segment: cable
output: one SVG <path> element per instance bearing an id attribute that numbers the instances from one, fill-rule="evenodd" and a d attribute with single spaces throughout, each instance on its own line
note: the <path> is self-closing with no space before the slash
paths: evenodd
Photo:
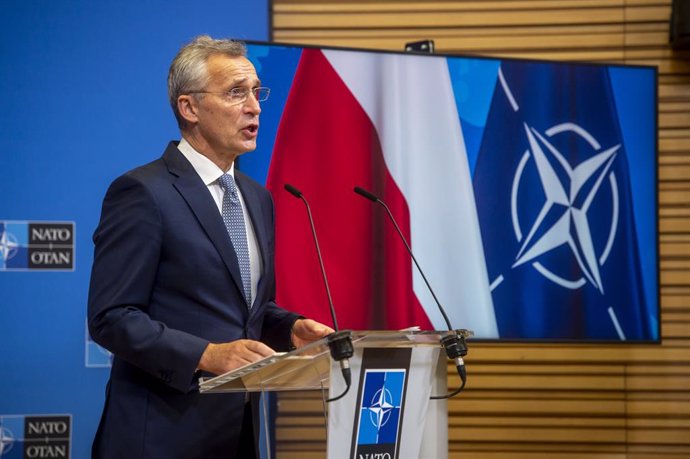
<path id="1" fill-rule="evenodd" d="M 436 400 L 447 399 L 452 397 L 460 393 L 464 388 L 466 384 L 467 378 L 466 369 L 464 361 L 461 357 L 459 359 L 461 363 L 460 365 L 456 365 L 456 369 L 461 380 L 461 385 L 454 391 L 445 395 L 435 396 L 430 397 L 431 400 Z"/>

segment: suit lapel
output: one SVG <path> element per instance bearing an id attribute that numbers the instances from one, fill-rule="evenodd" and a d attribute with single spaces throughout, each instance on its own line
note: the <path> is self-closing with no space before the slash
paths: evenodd
<path id="1" fill-rule="evenodd" d="M 217 207 L 209 193 L 207 188 L 192 166 L 177 149 L 176 144 L 171 142 L 165 152 L 163 156 L 170 173 L 177 177 L 173 185 L 183 197 L 219 253 L 240 292 L 243 292 L 241 277 L 238 260 L 228 234 Z"/>

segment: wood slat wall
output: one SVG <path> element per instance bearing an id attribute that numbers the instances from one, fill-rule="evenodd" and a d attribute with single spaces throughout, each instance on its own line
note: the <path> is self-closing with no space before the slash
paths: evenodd
<path id="1" fill-rule="evenodd" d="M 471 343 L 467 359 L 469 383 L 463 394 L 449 402 L 449 457 L 601 459 L 690 458 L 690 51 L 673 51 L 667 41 L 672 0 L 479 0 L 423 2 L 400 0 L 273 0 L 273 39 L 278 42 L 377 49 L 402 50 L 407 42 L 433 38 L 438 53 L 653 65 L 659 68 L 659 203 L 661 310 L 662 345 L 597 346 Z M 300 392 L 280 395 L 277 439 L 278 459 L 313 459 L 325 457 L 325 422 L 319 393 Z M 458 386 L 457 376 L 449 376 L 449 387 Z"/>

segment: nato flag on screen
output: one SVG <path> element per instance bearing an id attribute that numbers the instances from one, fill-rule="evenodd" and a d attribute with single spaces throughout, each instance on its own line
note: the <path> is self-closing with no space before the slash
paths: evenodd
<path id="1" fill-rule="evenodd" d="M 642 283 L 628 160 L 607 68 L 602 66 L 574 66 L 552 63 L 502 62 L 473 178 L 483 242 L 500 338 L 590 339 L 599 340 L 654 339 L 653 327 L 649 320 Z"/>

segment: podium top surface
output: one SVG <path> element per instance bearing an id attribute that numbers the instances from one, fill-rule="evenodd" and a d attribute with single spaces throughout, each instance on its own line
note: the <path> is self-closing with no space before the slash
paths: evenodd
<path id="1" fill-rule="evenodd" d="M 274 391 L 324 389 L 328 388 L 331 360 L 327 337 L 288 353 L 278 353 L 263 359 L 218 376 L 200 380 L 199 388 L 201 393 L 259 391 Z M 440 340 L 445 336 L 456 333 L 464 337 L 473 336 L 472 332 L 467 330 L 445 331 L 422 331 L 412 329 L 399 331 L 351 331 L 354 349 L 368 347 L 391 348 L 429 346 L 440 347 Z"/>

